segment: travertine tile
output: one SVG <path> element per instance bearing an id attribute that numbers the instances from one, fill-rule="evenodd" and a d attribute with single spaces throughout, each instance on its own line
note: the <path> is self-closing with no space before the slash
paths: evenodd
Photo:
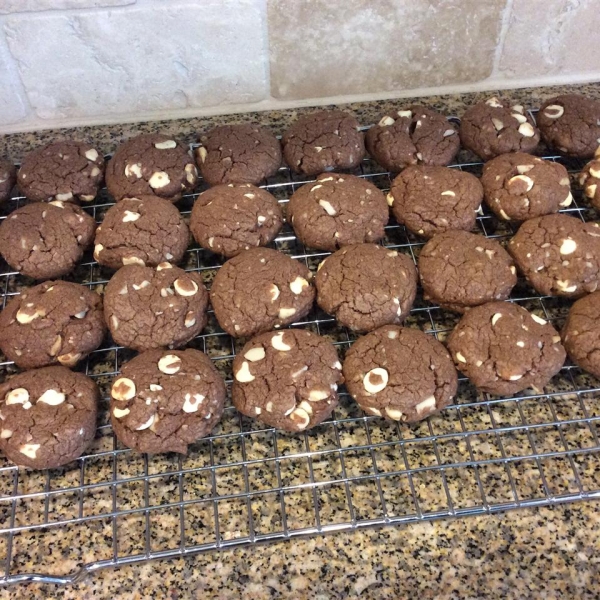
<path id="1" fill-rule="evenodd" d="M 529 77 L 558 74 L 565 75 L 600 70 L 600 54 L 597 50 L 600 27 L 600 6 L 597 0 L 514 0 L 509 20 L 509 24 L 499 66 L 502 75 L 508 78 L 519 77 Z"/>
<path id="2" fill-rule="evenodd" d="M 0 126 L 13 124 L 22 121 L 30 112 L 27 101 L 18 82 L 18 76 L 15 64 L 6 46 L 6 44 L 0 32 Z"/>
<path id="3" fill-rule="evenodd" d="M 135 4 L 136 0 L 0 0 L 0 14 L 7 14 L 11 13 L 48 10 L 72 9 L 79 8 L 106 7 Z"/>
<path id="4" fill-rule="evenodd" d="M 268 0 L 271 78 L 271 94 L 282 100 L 383 92 L 479 81 L 488 77 L 491 73 L 502 13 L 506 0 L 436 0 L 383 0 L 375 3 L 370 0 L 347 0 L 343 3 L 324 0 L 301 2 L 294 0 Z"/>
<path id="5" fill-rule="evenodd" d="M 261 0 L 212 0 L 200 3 L 179 2 L 129 9 L 95 12 L 9 16 L 4 23 L 11 53 L 17 58 L 21 78 L 34 111 L 44 120 L 145 113 L 162 110 L 166 116 L 173 110 L 260 101 L 267 93 L 264 17 Z"/>

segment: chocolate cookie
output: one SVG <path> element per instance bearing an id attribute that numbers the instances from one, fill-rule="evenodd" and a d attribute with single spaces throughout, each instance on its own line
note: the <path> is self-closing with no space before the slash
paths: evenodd
<path id="1" fill-rule="evenodd" d="M 471 233 L 457 230 L 435 235 L 421 250 L 418 263 L 421 283 L 424 290 L 424 298 L 445 308 L 462 313 L 472 307 L 495 300 L 503 300 L 508 298 L 517 281 L 516 269 L 508 252 L 495 240 Z"/>
<path id="2" fill-rule="evenodd" d="M 114 341 L 118 344 L 139 351 L 167 347 L 180 347 L 200 333 L 207 321 L 208 294 L 199 274 L 186 272 L 166 262 L 155 268 L 133 265 L 123 267 L 116 272 L 106 286 L 104 298 L 104 315 Z"/>
<path id="3" fill-rule="evenodd" d="M 518 232 L 510 241 L 507 248 L 520 270 L 529 282 L 540 294 L 564 296 L 575 298 L 597 290 L 600 280 L 600 225 L 596 223 L 584 223 L 578 219 L 562 214 L 555 214 L 529 220 L 522 224 Z"/>
<path id="4" fill-rule="evenodd" d="M 363 134 L 359 130 L 359 123 L 353 115 L 342 111 L 334 110 L 322 110 L 301 117 L 287 129 L 282 138 L 283 154 L 287 163 L 293 171 L 307 175 L 316 175 L 323 172 L 341 169 L 352 169 L 358 166 L 365 155 L 364 140 Z"/>
<path id="5" fill-rule="evenodd" d="M 282 157 L 280 142 L 268 129 L 252 124 L 235 124 L 215 127 L 200 137 L 201 144 L 196 150 L 196 162 L 203 178 L 210 186 L 232 183 L 249 183 L 257 185 L 263 180 L 275 174 L 281 165 Z"/>
<path id="6" fill-rule="evenodd" d="M 398 222 L 405 225 L 411 232 L 427 238 L 444 231 L 458 229 L 469 230 L 474 227 L 477 213 L 480 207 L 483 196 L 483 189 L 478 179 L 472 174 L 455 169 L 433 166 L 410 166 L 394 179 L 387 200 Z"/>
<path id="7" fill-rule="evenodd" d="M 96 226 L 93 218 L 75 204 L 61 201 L 55 201 L 48 203 L 31 203 L 12 212 L 0 225 L 0 252 L 10 266 L 24 275 L 37 279 L 48 279 L 62 276 L 71 271 L 82 257 L 83 253 L 91 244 Z"/>
<path id="8" fill-rule="evenodd" d="M 579 184 L 583 187 L 585 196 L 589 199 L 593 207 L 600 212 L 600 150 L 596 153 L 596 157 L 585 166 L 578 178 Z"/>
<path id="9" fill-rule="evenodd" d="M 245 337 L 290 324 L 304 317 L 311 310 L 315 294 L 314 288 L 309 282 L 312 275 L 304 264 L 278 251 L 266 248 L 256 248 L 244 252 L 226 262 L 217 272 L 210 291 L 210 298 L 217 319 L 221 327 L 229 334 L 236 337 Z"/>
<path id="10" fill-rule="evenodd" d="M 343 382 L 341 367 L 335 347 L 324 338 L 308 330 L 293 329 L 284 331 L 264 333 L 250 340 L 235 358 L 233 364 L 234 380 L 232 390 L 233 405 L 244 415 L 255 418 L 270 426 L 286 431 L 297 432 L 312 428 L 328 418 L 338 403 L 337 386 Z"/>
<path id="11" fill-rule="evenodd" d="M 462 318 L 448 339 L 448 347 L 459 370 L 465 374 L 480 391 L 501 395 L 511 395 L 531 387 L 538 393 L 561 368 L 566 356 L 559 334 L 547 321 L 517 305 L 507 302 L 492 302 L 469 310 Z"/>
<path id="12" fill-rule="evenodd" d="M 0 203 L 2 203 L 9 199 L 16 182 L 16 166 L 7 160 L 0 159 Z"/>
<path id="13" fill-rule="evenodd" d="M 376 125 L 368 130 L 365 140 L 368 152 L 379 164 L 389 171 L 398 172 L 410 165 L 422 164 L 426 165 L 445 166 L 452 162 L 460 147 L 460 141 L 457 127 L 438 112 L 420 105 L 412 105 L 405 109 L 385 114 Z"/>
<path id="14" fill-rule="evenodd" d="M 102 342 L 106 329 L 102 312 L 102 299 L 98 294 L 86 287 L 78 284 L 59 280 L 45 282 L 29 289 L 11 300 L 0 315 L 0 347 L 7 358 L 14 361 L 19 368 L 28 369 L 59 363 L 65 366 L 71 367 L 98 347 Z"/>
<path id="15" fill-rule="evenodd" d="M 106 183 L 109 191 L 117 202 L 125 198 L 153 195 L 174 202 L 180 199 L 184 193 L 190 192 L 196 185 L 198 178 L 197 168 L 184 145 L 162 134 L 145 134 L 133 138 L 119 146 L 106 168 Z"/>
<path id="16" fill-rule="evenodd" d="M 376 330 L 357 340 L 347 352 L 343 367 L 343 373 L 349 393 L 367 414 L 381 416 L 395 421 L 416 422 L 438 412 L 449 405 L 457 390 L 457 374 L 451 359 L 443 345 L 432 335 L 428 335 L 419 330 L 388 325 Z"/>
<path id="17" fill-rule="evenodd" d="M 570 309 L 566 323 L 562 331 L 562 337 L 565 348 L 572 361 L 596 377 L 600 378 L 600 292 L 595 292 L 576 301 Z"/>
<path id="18" fill-rule="evenodd" d="M 568 207 L 574 200 L 570 191 L 570 182 L 567 170 L 563 165 L 552 161 L 547 161 L 531 155 L 519 152 L 499 156 L 484 164 L 481 181 L 484 191 L 484 198 L 488 206 L 500 219 L 520 221 L 556 212 L 562 207 Z"/>
<path id="19" fill-rule="evenodd" d="M 143 196 L 139 198 L 127 198 L 114 205 L 106 212 L 103 222 L 97 229 L 95 238 L 94 257 L 100 264 L 116 269 L 128 264 L 155 266 L 165 261 L 176 263 L 180 262 L 189 244 L 189 230 L 177 208 L 165 200 L 150 196 Z"/>
<path id="20" fill-rule="evenodd" d="M 78 201 L 89 202 L 94 199 L 103 180 L 105 165 L 103 156 L 89 144 L 73 141 L 61 141 L 48 144 L 25 155 L 18 173 L 18 186 L 22 193 L 29 199 L 35 201 L 49 201 L 53 200 L 64 201 Z"/>
<path id="21" fill-rule="evenodd" d="M 334 316 L 339 323 L 353 330 L 368 331 L 386 324 L 401 323 L 408 315 L 416 296 L 417 275 L 413 260 L 406 255 L 374 244 L 360 244 L 345 247 L 321 262 L 315 280 L 317 291 L 317 302 L 322 309 Z"/>
<path id="22" fill-rule="evenodd" d="M 223 380 L 209 358 L 203 352 L 193 349 L 180 351 L 150 350 L 139 355 L 123 365 L 120 376 L 115 379 L 111 391 L 111 421 L 114 432 L 121 443 L 137 451 L 151 453 L 174 452 L 185 454 L 189 445 L 210 433 L 222 416 L 226 394 L 226 388 Z"/>
<path id="23" fill-rule="evenodd" d="M 376 242 L 384 236 L 384 228 L 390 217 L 384 194 L 371 183 L 365 179 L 345 174 L 323 173 L 315 181 L 302 186 L 290 198 L 287 209 L 287 218 L 292 225 L 297 236 L 305 245 L 316 249 L 333 251 L 342 246 L 366 242 Z"/>
<path id="24" fill-rule="evenodd" d="M 81 456 L 91 443 L 95 434 L 99 394 L 97 386 L 90 378 L 61 366 L 51 366 L 15 375 L 0 386 L 0 449 L 15 464 L 36 469 L 53 468 L 67 464 Z"/>
<path id="25" fill-rule="evenodd" d="M 201 246 L 214 252 L 230 257 L 234 256 L 253 247 L 266 245 L 272 241 L 281 229 L 283 222 L 282 211 L 276 199 L 267 191 L 249 184 L 229 184 L 216 186 L 200 194 L 195 201 L 190 220 L 190 228 L 195 239 Z"/>
<path id="26" fill-rule="evenodd" d="M 537 122 L 544 141 L 549 147 L 554 148 L 567 155 L 585 158 L 591 158 L 600 145 L 600 101 L 575 94 L 566 94 L 549 99 L 542 105 L 537 116 Z"/>
<path id="27" fill-rule="evenodd" d="M 464 147 L 470 150 L 484 160 L 488 160 L 502 154 L 519 151 L 524 152 L 530 152 L 536 148 L 540 139 L 540 133 L 533 121 L 526 113 L 522 105 L 509 106 L 500 102 L 498 98 L 494 97 L 468 108 L 461 120 L 460 133 L 460 139 Z"/>

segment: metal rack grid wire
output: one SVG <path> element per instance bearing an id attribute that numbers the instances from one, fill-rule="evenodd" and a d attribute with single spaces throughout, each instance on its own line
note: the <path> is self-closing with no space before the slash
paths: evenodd
<path id="1" fill-rule="evenodd" d="M 78 368 L 94 379 L 101 389 L 101 416 L 94 445 L 78 461 L 62 468 L 42 472 L 19 469 L 0 457 L 0 584 L 30 581 L 72 583 L 101 568 L 340 531 L 461 516 L 489 514 L 512 509 L 600 498 L 600 382 L 568 362 L 542 393 L 525 392 L 512 398 L 479 393 L 461 376 L 456 401 L 440 415 L 410 426 L 365 415 L 341 388 L 340 405 L 328 421 L 302 434 L 287 434 L 240 415 L 230 404 L 212 435 L 193 444 L 187 456 L 168 454 L 150 456 L 132 452 L 116 442 L 107 415 L 111 380 L 133 353 L 108 340 Z M 242 344 L 221 331 L 211 311 L 206 329 L 188 345 L 206 352 L 231 386 L 231 361 Z M 419 328 L 443 341 L 459 317 L 424 302 L 420 292 L 405 326 Z M 570 302 L 538 295 L 520 278 L 510 299 L 561 327 Z M 292 326 L 308 328 L 330 339 L 342 355 L 356 337 L 316 307 L 304 320 Z M 310 251 L 300 243 L 287 223 L 273 246 L 306 263 L 313 273 L 326 253 Z M 187 251 L 183 268 L 200 273 L 208 287 L 223 260 L 194 245 Z M 416 259 L 423 242 L 392 220 L 386 229 L 384 244 Z M 284 167 L 263 186 L 284 204 L 298 187 L 312 179 L 299 177 Z M 68 279 L 101 291 L 111 274 L 93 261 L 90 253 Z M 503 242 L 516 229 L 483 210 L 477 219 L 476 231 Z M 33 282 L 14 272 L 2 261 L 0 268 L 2 303 Z M 387 192 L 392 177 L 367 157 L 356 172 Z M 563 211 L 588 222 L 597 216 L 577 191 L 572 205 Z M 480 175 L 482 164 L 462 150 L 452 167 Z M 104 189 L 88 210 L 99 222 L 112 201 Z M 574 177 L 583 163 L 544 152 L 545 159 L 562 162 Z M 179 203 L 186 216 L 202 186 Z M 25 200 L 17 196 L 4 209 L 3 218 Z M 15 372 L 14 365 L 2 358 L 3 377 Z"/>

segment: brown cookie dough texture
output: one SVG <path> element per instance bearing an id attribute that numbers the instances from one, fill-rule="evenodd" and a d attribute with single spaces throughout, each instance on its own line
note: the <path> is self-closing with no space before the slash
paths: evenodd
<path id="1" fill-rule="evenodd" d="M 354 330 L 369 331 L 386 324 L 401 323 L 408 315 L 416 296 L 417 275 L 413 260 L 406 255 L 374 244 L 360 244 L 345 247 L 321 262 L 315 281 L 317 292 L 317 302 L 322 309 L 334 316 L 339 323 Z"/>
<path id="2" fill-rule="evenodd" d="M 195 201 L 190 220 L 190 228 L 195 239 L 202 247 L 230 258 L 249 248 L 266 245 L 272 241 L 281 229 L 283 222 L 282 211 L 276 199 L 267 191 L 249 184 L 228 184 L 214 187 L 200 194 Z"/>
<path id="3" fill-rule="evenodd" d="M 141 452 L 153 453 L 174 452 L 185 454 L 189 445 L 209 434 L 220 420 L 224 409 L 226 388 L 223 380 L 209 358 L 203 352 L 193 349 L 180 351 L 150 350 L 139 355 L 123 365 L 121 375 L 116 378 L 111 389 L 111 420 L 113 429 L 119 441 L 128 447 Z"/>
<path id="4" fill-rule="evenodd" d="M 566 354 L 557 331 L 544 319 L 515 304 L 504 302 L 493 302 L 472 309 L 466 313 L 448 338 L 448 347 L 458 369 L 465 374 L 480 391 L 501 395 L 511 395 L 531 387 L 538 393 L 562 367 Z"/>
<path id="5" fill-rule="evenodd" d="M 207 321 L 208 294 L 198 273 L 187 272 L 166 262 L 155 268 L 131 265 L 120 268 L 107 284 L 104 299 L 104 315 L 114 341 L 118 344 L 139 351 L 168 347 L 180 347 L 200 333 Z"/>
<path id="6" fill-rule="evenodd" d="M 389 171 L 397 172 L 411 165 L 426 165 L 445 166 L 452 162 L 460 147 L 460 141 L 457 127 L 446 119 L 444 115 L 423 106 L 413 105 L 405 109 L 385 114 L 376 125 L 368 130 L 365 140 L 368 152 L 379 164 Z"/>
<path id="7" fill-rule="evenodd" d="M 513 153 L 499 156 L 484 164 L 481 181 L 484 191 L 484 197 L 487 205 L 500 219 L 521 221 L 557 212 L 559 209 L 568 207 L 574 201 L 570 189 L 570 181 L 566 168 L 562 165 L 523 153 Z"/>
<path id="8" fill-rule="evenodd" d="M 595 292 L 576 301 L 572 306 L 562 332 L 563 343 L 570 358 L 578 365 L 600 379 L 600 292 Z"/>
<path id="9" fill-rule="evenodd" d="M 0 203 L 4 202 L 9 199 L 16 182 L 16 166 L 9 161 L 8 160 L 0 159 Z"/>
<path id="10" fill-rule="evenodd" d="M 302 186 L 291 196 L 287 209 L 287 218 L 292 225 L 297 236 L 305 245 L 316 249 L 333 251 L 342 246 L 366 242 L 376 242 L 384 236 L 384 228 L 389 218 L 389 211 L 383 193 L 370 182 L 362 178 L 346 174 L 323 173 L 315 181 Z"/>
<path id="11" fill-rule="evenodd" d="M 578 178 L 579 183 L 584 190 L 584 194 L 590 201 L 593 207 L 598 211 L 600 211 L 600 148 L 596 153 L 595 158 L 586 165 L 580 174 Z"/>
<path id="12" fill-rule="evenodd" d="M 165 200 L 150 196 L 144 196 L 139 198 L 127 198 L 114 205 L 106 212 L 102 224 L 97 228 L 94 249 L 94 258 L 101 264 L 114 269 L 130 264 L 154 266 L 166 261 L 176 263 L 180 262 L 188 246 L 190 237 L 188 228 L 177 208 Z"/>
<path id="13" fill-rule="evenodd" d="M 495 240 L 464 231 L 450 231 L 434 236 L 423 248 L 419 256 L 419 273 L 425 299 L 438 304 L 445 308 L 462 313 L 472 307 L 495 300 L 503 300 L 508 298 L 517 281 L 516 269 L 508 252 Z"/>
<path id="14" fill-rule="evenodd" d="M 522 224 L 518 232 L 510 241 L 507 248 L 519 268 L 528 281 L 540 294 L 564 296 L 575 298 L 596 291 L 600 283 L 600 225 L 596 223 L 584 223 L 576 218 L 561 214 L 555 214 L 529 220 Z"/>
<path id="15" fill-rule="evenodd" d="M 347 352 L 343 367 L 343 373 L 349 393 L 367 414 L 381 416 L 395 421 L 416 422 L 438 412 L 449 405 L 457 390 L 457 374 L 451 359 L 444 346 L 431 335 L 426 334 L 419 330 L 389 325 L 380 328 L 358 339 Z"/>
<path id="16" fill-rule="evenodd" d="M 451 168 L 432 166 L 410 166 L 394 179 L 391 189 L 387 196 L 387 200 L 397 221 L 414 233 L 427 238 L 444 231 L 457 229 L 470 230 L 475 224 L 477 212 L 480 208 L 483 195 L 483 189 L 478 179 L 472 174 Z"/>
<path id="17" fill-rule="evenodd" d="M 566 94 L 549 99 L 541 107 L 537 116 L 537 120 L 544 142 L 549 146 L 567 155 L 584 158 L 591 158 L 600 145 L 600 101 L 574 94 Z"/>
<path id="18" fill-rule="evenodd" d="M 155 134 L 144 134 L 131 139 L 119 146 L 114 155 L 107 165 L 106 182 L 108 189 L 117 202 L 125 198 L 153 195 L 174 202 L 180 199 L 184 193 L 192 191 L 198 180 L 197 168 L 186 147 L 165 135 Z"/>
<path id="19" fill-rule="evenodd" d="M 103 156 L 89 144 L 72 141 L 62 141 L 48 144 L 29 153 L 25 156 L 18 173 L 18 187 L 28 199 L 35 201 L 75 201 L 90 202 L 94 199 L 103 180 L 105 165 Z"/>
<path id="20" fill-rule="evenodd" d="M 90 378 L 61 366 L 51 366 L 18 374 L 0 386 L 0 449 L 15 464 L 36 469 L 54 468 L 68 463 L 80 457 L 91 443 L 95 434 L 99 394 L 97 386 Z"/>
<path id="21" fill-rule="evenodd" d="M 266 248 L 257 248 L 244 252 L 229 260 L 219 269 L 211 287 L 210 298 L 217 319 L 220 325 L 226 332 L 235 337 L 245 337 L 291 324 L 306 316 L 312 307 L 315 291 L 310 282 L 312 275 L 304 264 L 278 251 Z"/>
<path id="22" fill-rule="evenodd" d="M 460 137 L 463 146 L 473 152 L 485 161 L 502 154 L 519 151 L 524 152 L 531 152 L 539 144 L 540 134 L 533 121 L 525 112 L 524 106 L 519 105 L 508 106 L 494 97 L 479 103 L 469 108 L 461 118 Z"/>
<path id="23" fill-rule="evenodd" d="M 61 201 L 53 201 L 49 203 L 32 203 L 24 206 L 11 213 L 0 225 L 0 252 L 10 266 L 24 275 L 37 279 L 49 279 L 63 276 L 72 270 L 81 258 L 84 252 L 91 244 L 96 226 L 93 218 L 75 204 Z"/>
<path id="24" fill-rule="evenodd" d="M 359 130 L 359 123 L 353 115 L 342 111 L 328 110 L 323 110 L 301 117 L 287 129 L 282 138 L 283 154 L 287 163 L 293 171 L 307 175 L 316 175 L 325 171 L 352 169 L 359 165 L 365 154 L 364 139 L 363 134 Z"/>
<path id="25" fill-rule="evenodd" d="M 235 407 L 244 415 L 255 418 L 270 426 L 286 431 L 297 432 L 312 428 L 328 418 L 338 403 L 337 387 L 343 382 L 341 368 L 336 349 L 329 341 L 308 330 L 291 329 L 286 331 L 264 333 L 250 340 L 234 360 L 232 397 Z"/>
<path id="26" fill-rule="evenodd" d="M 59 280 L 45 282 L 29 289 L 10 301 L 0 316 L 0 347 L 7 358 L 23 369 L 35 368 L 58 363 L 65 366 L 71 367 L 101 345 L 106 330 L 102 310 L 102 299 L 97 293 L 84 286 L 74 283 Z"/>
<path id="27" fill-rule="evenodd" d="M 200 137 L 201 144 L 196 150 L 196 162 L 203 178 L 210 186 L 232 183 L 249 183 L 257 185 L 265 179 L 275 174 L 281 165 L 282 157 L 280 142 L 268 129 L 252 124 L 235 124 L 215 127 Z"/>

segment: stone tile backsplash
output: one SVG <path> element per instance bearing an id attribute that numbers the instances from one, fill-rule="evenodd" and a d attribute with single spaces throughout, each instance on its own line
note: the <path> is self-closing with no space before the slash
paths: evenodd
<path id="1" fill-rule="evenodd" d="M 274 0 L 0 0 L 0 131 L 6 132 L 73 125 L 181 117 L 405 96 L 598 80 L 600 75 L 600 55 L 596 50 L 600 20 L 597 0 Z"/>

